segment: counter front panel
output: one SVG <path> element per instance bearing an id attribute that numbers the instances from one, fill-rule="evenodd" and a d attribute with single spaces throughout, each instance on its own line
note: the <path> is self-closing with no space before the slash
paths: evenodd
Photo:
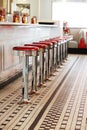
<path id="1" fill-rule="evenodd" d="M 0 83 L 12 76 L 14 76 L 17 72 L 21 71 L 21 57 L 14 56 L 12 48 L 13 48 L 13 46 L 19 45 L 23 45 L 27 43 L 30 43 L 46 39 L 51 38 L 58 36 L 60 36 L 60 30 L 58 25 L 41 25 L 35 24 L 37 25 L 28 24 L 30 25 L 26 24 L 25 25 L 23 24 L 12 24 L 0 23 Z M 30 64 L 32 64 L 31 62 L 30 60 Z"/>

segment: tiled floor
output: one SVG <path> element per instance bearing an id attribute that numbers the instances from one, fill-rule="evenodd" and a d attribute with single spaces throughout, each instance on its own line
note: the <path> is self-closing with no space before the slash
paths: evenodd
<path id="1" fill-rule="evenodd" d="M 42 87 L 37 90 L 41 93 L 38 95 L 29 95 L 30 97 L 31 103 L 29 104 L 18 104 L 21 98 L 21 87 L 22 83 L 21 81 L 21 77 L 17 80 L 8 85 L 3 89 L 0 90 L 0 130 L 87 130 L 87 56 L 85 55 L 69 55 L 68 59 L 58 70 L 58 72 L 54 72 L 56 76 L 51 77 L 52 81 L 47 81 L 46 83 L 47 87 Z"/>

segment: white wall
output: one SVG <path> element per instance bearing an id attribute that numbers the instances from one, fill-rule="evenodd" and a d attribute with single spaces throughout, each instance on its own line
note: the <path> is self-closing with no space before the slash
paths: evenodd
<path id="1" fill-rule="evenodd" d="M 31 18 L 33 16 L 37 16 L 38 18 L 38 0 L 29 0 L 29 1 L 31 8 L 30 12 L 31 14 Z"/>
<path id="2" fill-rule="evenodd" d="M 52 8 L 51 1 L 52 0 L 40 0 L 40 17 L 39 15 L 41 21 L 42 20 L 46 20 L 50 21 L 52 18 L 52 13 L 51 6 Z"/>

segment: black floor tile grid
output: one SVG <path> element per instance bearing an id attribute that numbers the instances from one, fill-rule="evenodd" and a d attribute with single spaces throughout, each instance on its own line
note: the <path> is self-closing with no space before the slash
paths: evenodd
<path id="1" fill-rule="evenodd" d="M 37 105 L 38 102 L 42 99 L 38 99 L 38 100 L 36 100 L 36 103 L 34 103 L 34 106 L 32 106 L 30 110 L 32 111 L 34 109 L 35 105 Z M 16 124 L 15 128 L 12 129 L 16 129 L 17 128 L 18 129 L 18 127 L 20 126 L 22 120 L 20 121 Z M 13 112 L 13 114 L 12 115 L 11 114 L 9 118 L 12 119 L 13 116 L 14 114 L 17 114 L 18 107 L 17 110 Z M 25 116 L 23 116 L 23 119 L 25 119 L 27 117 L 27 113 L 25 114 Z M 44 93 L 43 96 L 41 95 L 41 98 L 43 98 L 44 95 Z M 8 120 L 6 120 L 6 122 L 9 121 L 9 119 Z M 30 113 L 30 111 L 26 111 Z M 46 94 L 46 91 L 45 91 L 45 94 Z M 7 108 L 5 108 L 6 110 Z M 54 114 L 55 117 L 55 114 Z M 49 89 L 49 88 L 48 89 Z M 46 89 L 45 90 L 46 90 Z M 48 91 L 48 90 L 47 90 Z M 19 111 L 20 111 L 20 110 Z M 26 117 L 25 116 L 26 116 Z M 54 123 L 55 124 L 55 123 Z"/>
<path id="2" fill-rule="evenodd" d="M 42 129 L 43 126 L 43 123 L 45 124 L 44 122 L 46 122 L 46 125 L 50 124 L 50 123 L 47 123 L 50 122 L 51 119 L 49 118 L 50 120 L 47 120 L 47 119 L 43 121 L 43 123 L 42 123 L 42 127 L 39 128 L 38 130 L 40 129 Z M 55 122 L 52 122 L 53 124 L 51 124 L 51 126 L 52 128 L 49 128 L 49 129 L 53 129 L 54 126 L 53 124 L 55 124 L 56 127 L 56 125 Z M 64 95 L 64 93 L 61 93 L 61 95 L 59 97 L 61 97 L 61 95 Z M 29 130 L 34 128 L 30 127 Z M 65 90 L 67 92 L 69 88 Z M 45 129 L 46 126 L 45 125 L 43 129 Z M 57 110 L 59 110 L 57 106 Z M 58 118 L 60 113 L 58 115 Z M 54 114 L 54 115 L 57 115 L 57 114 Z M 53 115 L 50 116 L 53 117 Z M 63 101 L 61 101 L 63 103 Z M 63 98 L 64 101 L 64 98 Z M 49 116 L 47 117 L 48 118 Z M 53 111 L 53 112 L 55 112 Z M 47 122 L 47 121 L 49 121 Z M 60 105 L 59 105 L 60 106 Z M 54 120 L 54 119 L 53 119 Z"/>
<path id="3" fill-rule="evenodd" d="M 45 127 L 50 124 L 48 123 L 50 121 L 50 118 L 48 119 L 48 122 L 47 119 L 45 117 L 46 121 L 44 120 L 41 127 L 39 128 L 42 129 L 43 128 L 43 130 L 45 130 Z M 72 98 L 73 100 L 71 100 L 72 104 L 71 106 L 72 106 L 75 99 L 75 96 L 77 92 L 77 90 L 75 90 L 75 92 L 73 93 Z M 61 123 L 62 125 L 61 125 L 62 127 L 60 127 L 60 129 L 65 129 L 65 127 L 64 127 L 65 125 L 63 125 L 64 123 L 63 124 Z M 46 126 L 45 125 L 44 121 L 46 122 Z M 69 117 L 69 112 L 67 116 Z M 44 124 L 44 128 L 43 128 L 43 124 Z M 53 125 L 51 124 L 52 127 L 53 128 Z M 52 118 L 54 117 L 51 115 Z M 68 118 L 67 118 L 67 121 L 68 121 Z M 48 128 L 51 129 L 51 127 Z M 70 105 L 69 106 L 70 107 Z M 58 109 L 58 110 L 60 110 Z M 78 68 L 79 69 L 79 68 Z M 76 74 L 76 73 L 75 74 Z M 57 104 L 58 105 L 58 104 Z M 54 111 L 53 111 L 54 112 Z M 47 117 L 47 116 L 46 116 Z M 54 119 L 55 120 L 55 119 Z M 47 121 L 47 122 L 46 121 Z M 66 123 L 67 124 L 67 123 Z M 56 124 L 55 124 L 56 125 Z M 55 129 L 55 128 L 54 128 Z"/>

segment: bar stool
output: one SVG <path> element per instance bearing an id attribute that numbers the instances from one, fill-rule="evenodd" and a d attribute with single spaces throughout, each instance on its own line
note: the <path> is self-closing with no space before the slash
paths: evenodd
<path id="1" fill-rule="evenodd" d="M 51 60 L 50 56 L 51 58 L 50 53 L 51 55 L 50 51 L 51 51 L 53 47 L 52 48 L 52 43 L 43 41 L 41 41 L 36 43 L 39 44 L 47 46 L 47 53 L 48 54 L 44 55 L 44 59 L 46 62 L 45 67 L 44 65 L 45 73 L 45 81 L 48 80 L 50 81 L 49 77 L 50 73 L 50 67 L 51 63 L 50 65 L 51 61 L 50 58 Z"/>
<path id="2" fill-rule="evenodd" d="M 35 59 L 33 59 L 34 58 L 38 55 L 39 48 L 38 47 L 34 47 L 30 46 L 29 47 L 23 46 L 16 46 L 14 47 L 13 48 L 14 53 L 18 56 L 21 56 L 22 58 L 23 69 L 22 70 L 23 75 L 22 90 L 22 99 L 20 103 L 26 103 L 26 104 L 30 102 L 28 99 L 28 70 L 29 60 L 29 56 L 33 56 L 32 57 L 33 61 L 33 70 L 36 65 Z M 34 84 L 35 82 L 35 78 L 33 74 L 32 81 Z M 38 91 L 36 89 L 35 87 L 35 91 Z"/>
<path id="3" fill-rule="evenodd" d="M 35 46 L 39 48 L 40 52 L 40 67 L 39 80 L 39 85 L 46 86 L 44 82 L 46 78 L 45 74 L 46 76 L 45 70 L 45 66 L 44 66 L 46 62 L 46 67 L 47 65 L 47 61 L 48 60 L 44 61 L 44 56 L 45 52 L 47 56 L 48 51 L 46 50 L 48 50 L 48 46 L 43 44 L 38 43 L 40 42 L 35 42 L 32 44 L 25 44 L 25 46 Z M 36 87 L 37 85 L 37 67 L 35 67 L 35 77 L 36 81 L 35 79 L 36 83 Z"/>
<path id="4" fill-rule="evenodd" d="M 65 45 L 66 41 L 64 37 L 62 38 L 60 38 L 61 44 L 60 43 L 61 49 L 61 65 L 64 61 L 65 59 L 65 55 L 66 45 L 65 47 L 66 43 Z"/>
<path id="5" fill-rule="evenodd" d="M 65 39 L 63 38 L 61 39 L 62 51 L 62 62 L 64 62 L 65 56 Z"/>
<path id="6" fill-rule="evenodd" d="M 57 60 L 56 58 L 57 62 L 56 60 L 57 63 L 57 67 L 60 67 L 62 57 L 61 59 L 61 42 L 60 37 L 53 38 L 55 39 L 53 40 L 57 41 Z"/>
<path id="7" fill-rule="evenodd" d="M 50 80 L 49 77 L 50 76 L 54 75 L 51 73 L 53 73 L 52 70 L 53 59 L 52 61 L 53 53 L 53 44 L 51 42 L 47 41 L 41 41 L 38 43 L 44 44 L 48 46 L 48 64 L 47 69 L 48 67 L 47 76 L 48 78 L 46 79 Z"/>
<path id="8" fill-rule="evenodd" d="M 52 40 L 53 39 L 50 39 L 45 41 L 50 42 L 53 44 L 52 57 L 52 74 L 56 69 L 56 60 L 57 48 L 57 42 Z"/>
<path id="9" fill-rule="evenodd" d="M 65 38 L 65 58 L 67 61 L 68 53 L 68 37 L 67 36 L 63 38 Z"/>
<path id="10" fill-rule="evenodd" d="M 54 39 L 58 41 L 58 45 L 59 55 L 59 66 L 62 65 L 63 59 L 63 42 L 62 38 L 55 38 L 57 39 Z"/>
<path id="11" fill-rule="evenodd" d="M 49 40 L 53 43 L 53 67 L 54 65 L 53 70 L 56 71 L 57 71 L 57 66 L 58 62 L 57 64 L 58 56 L 58 42 L 53 38 Z"/>

